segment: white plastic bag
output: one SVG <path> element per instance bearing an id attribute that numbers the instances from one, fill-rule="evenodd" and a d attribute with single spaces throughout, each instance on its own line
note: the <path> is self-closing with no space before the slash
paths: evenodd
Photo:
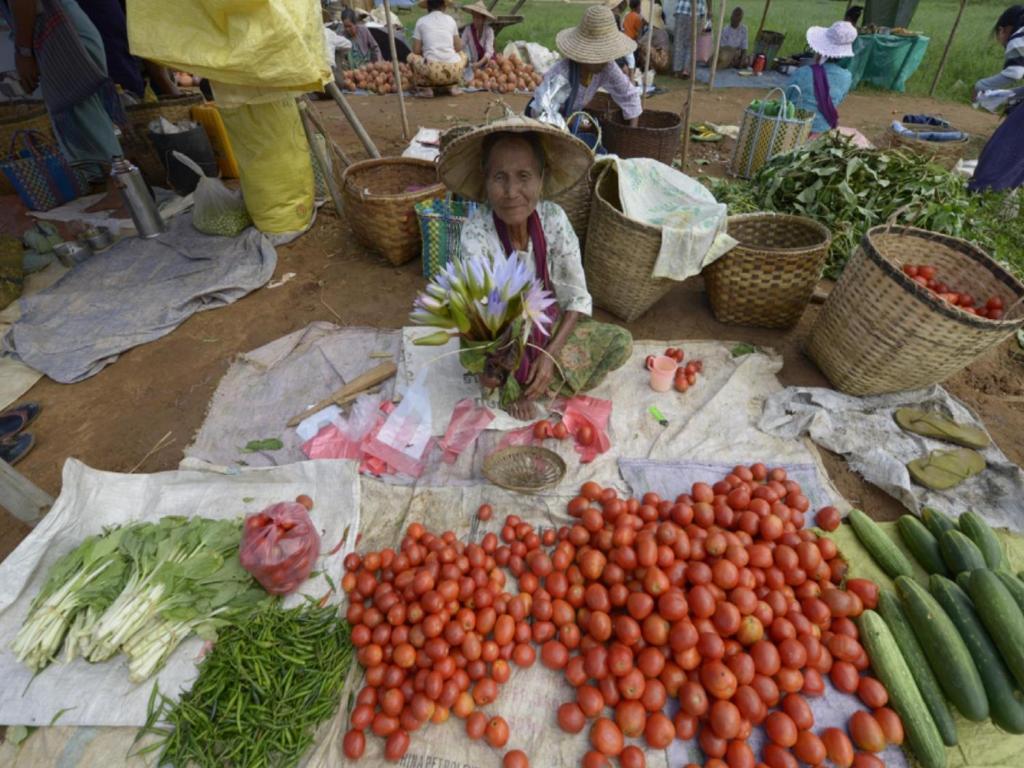
<path id="1" fill-rule="evenodd" d="M 234 237 L 252 224 L 240 191 L 229 190 L 218 178 L 206 176 L 202 169 L 187 156 L 175 150 L 172 155 L 179 161 L 195 172 L 201 178 L 193 194 L 194 204 L 192 218 L 193 225 L 198 231 L 208 235 Z"/>

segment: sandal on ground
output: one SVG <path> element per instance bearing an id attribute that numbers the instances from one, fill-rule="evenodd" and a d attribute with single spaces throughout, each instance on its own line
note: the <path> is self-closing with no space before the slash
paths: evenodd
<path id="1" fill-rule="evenodd" d="M 29 433 L 22 432 L 13 438 L 0 443 L 0 459 L 10 465 L 14 465 L 24 457 L 32 448 L 35 442 L 34 437 Z"/>
<path id="2" fill-rule="evenodd" d="M 926 437 L 949 442 L 969 448 L 982 449 L 990 446 L 990 439 L 983 430 L 957 423 L 937 413 L 910 408 L 900 408 L 895 411 L 894 416 L 896 422 L 904 430 Z"/>
<path id="3" fill-rule="evenodd" d="M 36 402 L 29 402 L 0 413 L 0 440 L 4 440 L 17 434 L 35 420 L 42 407 Z"/>
<path id="4" fill-rule="evenodd" d="M 985 459 L 976 451 L 966 448 L 960 448 L 947 451 L 933 451 L 928 456 L 911 461 L 906 466 L 913 480 L 924 487 L 939 491 L 951 489 L 984 470 L 986 466 Z"/>

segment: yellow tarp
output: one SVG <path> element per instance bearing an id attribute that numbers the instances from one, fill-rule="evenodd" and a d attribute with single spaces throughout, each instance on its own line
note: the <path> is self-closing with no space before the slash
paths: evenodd
<path id="1" fill-rule="evenodd" d="M 127 15 L 130 49 L 133 54 L 174 68 L 224 83 L 290 91 L 320 90 L 332 77 L 325 60 L 321 5 L 313 0 L 127 0 Z"/>
<path id="2" fill-rule="evenodd" d="M 1024 735 L 1010 735 L 989 722 L 975 723 L 960 716 L 953 709 L 959 738 L 959 745 L 947 749 L 949 768 L 1020 768 L 1024 762 Z M 882 572 L 859 542 L 849 525 L 843 525 L 831 535 L 849 564 L 849 575 L 868 578 L 890 590 L 894 589 L 892 581 Z M 997 532 L 1012 570 L 1016 573 L 1024 569 L 1024 537 L 1001 530 Z M 882 528 L 904 551 L 915 566 L 915 577 L 923 584 L 927 584 L 927 577 L 903 546 L 895 523 L 879 523 Z"/>

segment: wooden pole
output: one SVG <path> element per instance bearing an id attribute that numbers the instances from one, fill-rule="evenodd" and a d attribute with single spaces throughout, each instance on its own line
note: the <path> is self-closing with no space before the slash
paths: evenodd
<path id="1" fill-rule="evenodd" d="M 298 104 L 303 128 L 313 156 L 323 175 L 336 212 L 340 218 L 343 214 L 343 208 L 341 198 L 325 149 L 316 141 L 307 105 L 301 99 Z M 325 144 L 329 139 L 325 137 Z"/>
<path id="2" fill-rule="evenodd" d="M 681 170 L 685 173 L 690 143 L 690 127 L 693 109 L 695 90 L 696 76 L 698 29 L 700 19 L 696 15 L 691 15 L 691 40 L 690 61 L 689 65 L 690 73 L 687 102 L 683 117 L 682 134 Z M 695 2 L 692 8 L 696 8 Z"/>
<path id="3" fill-rule="evenodd" d="M 391 58 L 393 67 L 393 75 L 398 95 L 402 126 L 403 139 L 407 141 L 411 138 L 400 71 L 400 64 L 397 53 L 394 31 L 391 21 L 390 0 L 384 0 L 385 17 Z"/>
<path id="4" fill-rule="evenodd" d="M 335 100 L 371 158 L 376 159 L 381 157 L 380 153 L 353 110 L 336 84 L 332 81 L 326 85 L 325 91 Z"/>
<path id="5" fill-rule="evenodd" d="M 715 78 L 717 70 L 717 65 L 720 49 L 721 38 L 724 26 L 725 10 L 726 0 L 720 0 L 720 8 L 718 18 L 718 23 L 715 36 L 715 42 L 714 51 L 711 63 L 710 75 L 708 85 L 708 91 L 713 90 Z"/>
<path id="6" fill-rule="evenodd" d="M 352 165 L 351 161 L 340 147 L 332 138 L 328 132 L 318 112 L 309 99 L 307 95 L 303 95 L 300 100 L 306 105 L 307 109 L 306 113 L 309 118 L 317 130 L 325 139 L 329 147 L 337 159 L 339 159 L 345 167 Z"/>
<path id="7" fill-rule="evenodd" d="M 966 5 L 966 0 L 961 0 L 958 12 L 948 38 L 929 91 L 929 96 L 933 98 L 942 74 L 955 36 Z"/>
<path id="8" fill-rule="evenodd" d="M 770 9 L 771 0 L 765 0 L 765 3 L 762 16 L 757 32 L 755 36 L 755 49 L 757 40 L 761 33 L 764 29 L 768 13 L 769 7 Z"/>
<path id="9" fill-rule="evenodd" d="M 645 108 L 647 93 L 647 74 L 650 68 L 650 64 L 653 35 L 653 18 L 648 20 L 648 28 L 646 38 L 646 43 L 647 47 L 645 55 L 645 61 L 643 69 L 641 73 L 641 85 L 642 89 L 641 100 L 642 109 Z M 651 10 L 650 15 L 653 17 L 654 13 L 654 5 L 652 1 L 650 6 Z M 641 40 L 644 39 L 642 35 Z"/>

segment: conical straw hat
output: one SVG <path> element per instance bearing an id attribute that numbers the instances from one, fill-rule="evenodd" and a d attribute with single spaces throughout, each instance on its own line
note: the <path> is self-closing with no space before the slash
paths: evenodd
<path id="1" fill-rule="evenodd" d="M 624 56 L 636 49 L 636 43 L 626 35 L 619 31 L 610 8 L 599 6 L 591 6 L 586 11 L 579 25 L 559 32 L 556 37 L 556 46 L 565 57 L 577 62 L 587 64 L 603 64 Z"/>

